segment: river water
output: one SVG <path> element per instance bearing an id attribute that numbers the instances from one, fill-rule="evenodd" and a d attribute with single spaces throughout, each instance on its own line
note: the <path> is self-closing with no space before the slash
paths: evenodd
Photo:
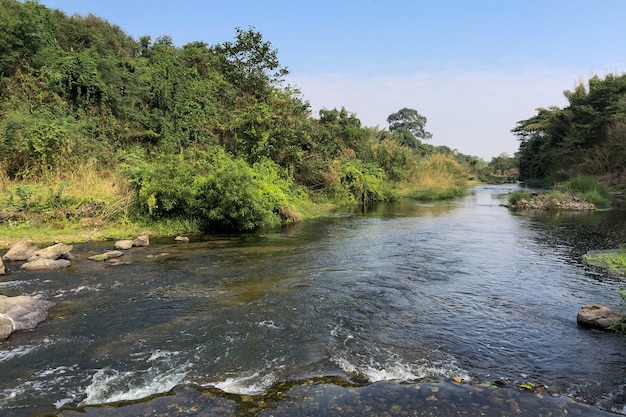
<path id="1" fill-rule="evenodd" d="M 317 415 L 304 406 L 316 396 L 339 391 L 346 397 L 398 390 L 421 381 L 449 393 L 457 385 L 475 391 L 498 380 L 511 395 L 525 397 L 516 386 L 527 381 L 546 388 L 548 397 L 571 397 L 595 410 L 626 414 L 626 337 L 577 327 L 576 313 L 581 304 L 600 303 L 619 309 L 621 281 L 583 264 L 580 257 L 589 250 L 614 248 L 626 242 L 626 211 L 618 209 L 588 213 L 559 213 L 515 212 L 501 206 L 512 186 L 475 187 L 465 199 L 427 204 L 406 200 L 379 206 L 364 213 L 343 213 L 284 229 L 240 235 L 194 236 L 189 243 L 175 243 L 173 238 L 152 239 L 150 247 L 128 250 L 123 258 L 128 264 L 115 266 L 85 259 L 89 256 L 112 249 L 112 241 L 75 244 L 73 266 L 62 271 L 28 272 L 19 270 L 19 263 L 7 263 L 8 273 L 0 280 L 0 293 L 11 296 L 23 294 L 37 295 L 55 302 L 48 319 L 32 331 L 15 333 L 0 344 L 0 416 L 73 415 L 73 410 L 117 410 L 91 406 L 137 400 L 168 392 L 176 398 L 192 398 L 191 391 L 216 401 L 231 401 L 235 410 L 222 415 L 250 415 L 272 395 L 273 415 L 301 415 L 287 408 L 298 402 L 302 415 Z M 242 399 L 255 399 L 256 406 L 241 412 Z M 280 396 L 289 383 L 290 404 L 281 404 Z M 398 398 L 396 411 L 412 407 Z M 348 406 L 339 402 L 334 409 L 337 413 Z M 340 415 L 367 415 L 363 410 Z"/>

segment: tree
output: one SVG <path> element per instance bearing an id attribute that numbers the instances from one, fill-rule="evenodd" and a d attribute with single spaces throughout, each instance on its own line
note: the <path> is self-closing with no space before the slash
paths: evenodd
<path id="1" fill-rule="evenodd" d="M 283 81 L 288 72 L 287 68 L 280 65 L 277 55 L 277 50 L 272 48 L 270 42 L 263 41 L 262 34 L 251 27 L 246 31 L 236 27 L 236 38 L 234 42 L 225 42 L 212 48 L 224 76 L 229 81 L 240 88 L 246 93 L 262 97 L 268 88 Z"/>
<path id="2" fill-rule="evenodd" d="M 387 121 L 389 125 L 389 130 L 393 132 L 401 128 L 405 129 L 418 139 L 428 140 L 432 138 L 432 134 L 424 129 L 427 121 L 426 117 L 419 114 L 416 110 L 408 108 L 401 108 L 399 111 L 388 116 Z"/>

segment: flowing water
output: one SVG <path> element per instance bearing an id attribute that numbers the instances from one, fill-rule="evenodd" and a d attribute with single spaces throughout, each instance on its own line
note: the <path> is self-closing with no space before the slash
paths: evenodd
<path id="1" fill-rule="evenodd" d="M 588 213 L 554 214 L 512 211 L 502 206 L 510 186 L 475 187 L 464 199 L 425 205 L 406 200 L 379 206 L 366 213 L 346 213 L 277 230 L 244 235 L 192 237 L 190 243 L 177 243 L 172 239 L 152 239 L 150 247 L 128 250 L 123 258 L 128 264 L 115 266 L 85 259 L 112 248 L 112 242 L 93 242 L 75 245 L 73 266 L 61 271 L 35 272 L 19 271 L 19 263 L 7 263 L 8 273 L 0 280 L 0 293 L 11 296 L 23 294 L 37 295 L 55 302 L 48 319 L 32 331 L 15 333 L 0 344 L 0 416 L 32 416 L 89 406 L 144 398 L 180 387 L 193 387 L 227 395 L 262 396 L 290 380 L 304 399 L 312 397 L 314 389 L 297 383 L 315 377 L 329 390 L 353 383 L 373 391 L 387 383 L 378 381 L 462 380 L 461 384 L 476 387 L 491 381 L 506 381 L 512 387 L 526 381 L 545 386 L 552 395 L 569 396 L 603 410 L 626 414 L 626 339 L 616 335 L 577 327 L 576 314 L 580 305 L 597 302 L 619 309 L 621 282 L 581 263 L 581 256 L 589 250 L 614 248 L 626 242 L 626 211 L 618 209 Z"/>

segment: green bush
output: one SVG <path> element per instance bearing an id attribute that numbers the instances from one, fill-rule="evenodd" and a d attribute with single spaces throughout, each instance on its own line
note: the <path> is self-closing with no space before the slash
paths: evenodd
<path id="1" fill-rule="evenodd" d="M 528 191 L 513 191 L 509 196 L 509 204 L 514 205 L 519 201 L 523 199 L 528 200 L 530 200 L 532 196 L 530 192 Z"/>
<path id="2" fill-rule="evenodd" d="M 153 220 L 190 219 L 203 231 L 222 230 L 251 230 L 264 226 L 274 226 L 284 222 L 294 221 L 300 218 L 299 210 L 303 205 L 306 196 L 276 164 L 268 160 L 261 161 L 253 166 L 241 159 L 233 158 L 220 147 L 215 147 L 208 151 L 190 151 L 186 154 L 160 156 L 154 162 L 145 164 L 144 169 L 140 171 L 141 179 L 133 181 L 139 185 L 138 200 L 143 213 Z"/>

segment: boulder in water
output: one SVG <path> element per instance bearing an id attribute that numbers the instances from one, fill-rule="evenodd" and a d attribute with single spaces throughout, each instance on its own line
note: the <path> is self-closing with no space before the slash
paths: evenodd
<path id="1" fill-rule="evenodd" d="M 2 258 L 3 260 L 10 261 L 24 261 L 28 259 L 32 256 L 39 250 L 39 247 L 32 241 L 28 239 L 23 239 L 17 243 L 12 246 L 8 251 Z"/>
<path id="2" fill-rule="evenodd" d="M 149 235 L 146 233 L 143 234 L 134 239 L 132 245 L 135 247 L 144 247 L 149 246 Z"/>
<path id="3" fill-rule="evenodd" d="M 114 246 L 116 250 L 127 250 L 132 248 L 133 246 L 133 241 L 131 240 L 118 240 L 120 241 L 116 241 Z"/>
<path id="4" fill-rule="evenodd" d="M 49 308 L 54 307 L 54 303 L 36 297 L 26 296 L 21 296 L 11 297 L 0 295 L 0 340 L 6 339 L 14 330 L 25 330 L 32 329 L 47 318 Z"/>
<path id="5" fill-rule="evenodd" d="M 66 245 L 62 243 L 56 244 L 37 251 L 27 260 L 30 262 L 40 259 L 48 259 L 52 260 L 63 259 L 70 260 L 74 258 L 70 253 L 74 246 L 70 245 Z"/>
<path id="6" fill-rule="evenodd" d="M 615 327 L 621 324 L 626 324 L 626 315 L 620 312 L 611 309 L 603 305 L 597 304 L 590 304 L 581 306 L 577 315 L 577 323 L 582 326 L 590 328 L 608 331 L 615 330 Z"/>
<path id="7" fill-rule="evenodd" d="M 24 263 L 21 267 L 21 269 L 28 270 L 45 270 L 65 268 L 70 266 L 70 261 L 66 259 L 37 259 Z"/>

